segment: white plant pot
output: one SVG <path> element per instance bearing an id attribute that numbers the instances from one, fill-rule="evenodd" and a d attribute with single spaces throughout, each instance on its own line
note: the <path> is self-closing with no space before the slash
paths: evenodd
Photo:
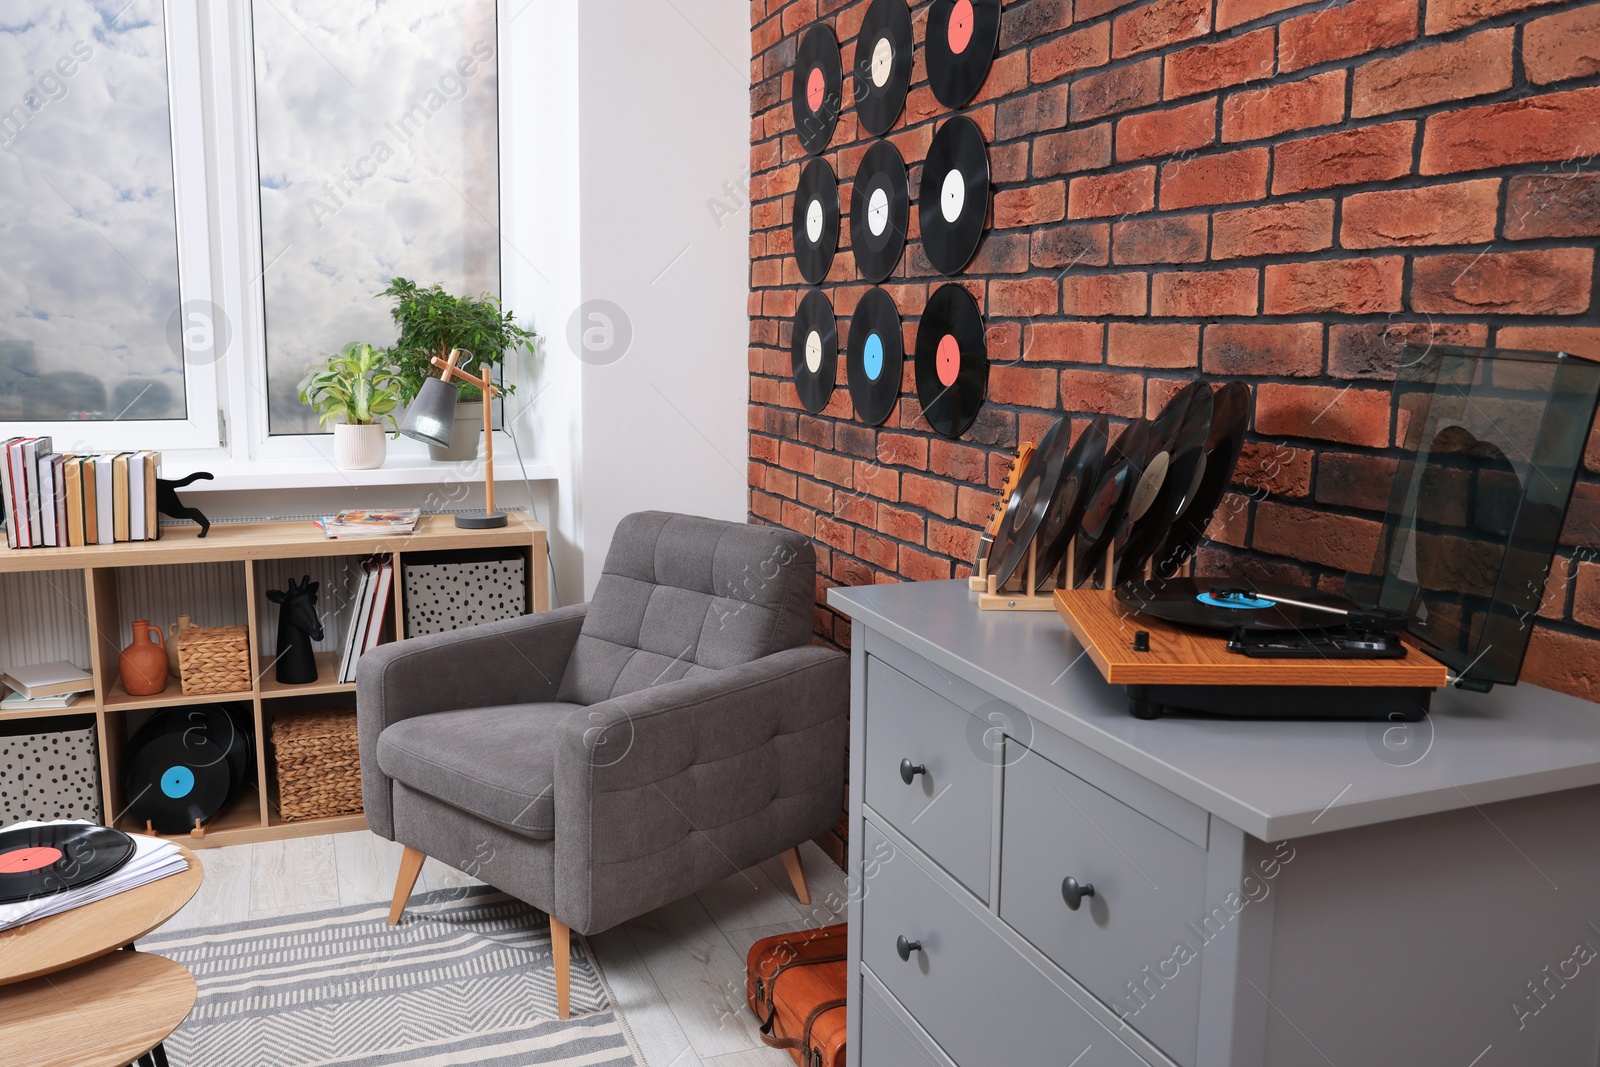
<path id="1" fill-rule="evenodd" d="M 361 470 L 379 468 L 386 458 L 386 438 L 383 426 L 376 424 L 359 425 L 339 424 L 334 427 L 334 462 L 338 468 L 350 470 Z"/>
<path id="2" fill-rule="evenodd" d="M 457 462 L 477 459 L 480 451 L 482 435 L 483 407 L 482 402 L 458 402 L 456 406 L 450 448 L 445 448 L 429 445 L 430 460 L 444 462 Z"/>

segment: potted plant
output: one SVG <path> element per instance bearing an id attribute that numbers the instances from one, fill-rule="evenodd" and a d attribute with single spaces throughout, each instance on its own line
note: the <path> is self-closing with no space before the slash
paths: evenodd
<path id="1" fill-rule="evenodd" d="M 346 344 L 322 369 L 312 369 L 300 384 L 299 399 L 315 408 L 322 426 L 334 421 L 334 462 L 341 469 L 371 469 L 381 466 L 386 456 L 385 422 L 394 427 L 394 413 L 400 404 L 399 381 L 385 352 L 365 342 Z"/>
<path id="2" fill-rule="evenodd" d="M 393 298 L 392 315 L 399 328 L 399 337 L 389 352 L 396 370 L 401 403 L 408 404 L 415 398 L 427 377 L 439 374 L 430 361 L 435 356 L 445 360 L 453 348 L 462 350 L 461 367 L 479 376 L 502 364 L 508 353 L 520 347 L 533 354 L 537 335 L 519 326 L 497 297 L 487 294 L 477 299 L 453 296 L 437 284 L 425 289 L 408 279 L 396 277 L 380 295 Z M 469 459 L 476 456 L 481 436 L 477 428 L 482 422 L 480 390 L 466 383 L 457 383 L 458 397 L 456 416 L 458 427 L 449 450 L 430 448 L 434 459 Z M 515 393 L 514 383 L 504 383 L 501 387 L 506 394 Z"/>

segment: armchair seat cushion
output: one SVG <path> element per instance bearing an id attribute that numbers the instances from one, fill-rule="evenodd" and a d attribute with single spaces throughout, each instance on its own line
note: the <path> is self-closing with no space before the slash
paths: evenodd
<path id="1" fill-rule="evenodd" d="M 441 712 L 405 719 L 386 727 L 379 736 L 376 752 L 379 768 L 387 776 L 460 809 L 534 840 L 553 840 L 555 823 L 554 798 L 555 755 L 560 724 L 572 714 L 584 715 L 586 708 L 572 703 L 551 702 L 483 707 Z"/>

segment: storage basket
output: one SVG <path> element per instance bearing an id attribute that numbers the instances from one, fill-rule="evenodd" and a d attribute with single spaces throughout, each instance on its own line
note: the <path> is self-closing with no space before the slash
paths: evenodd
<path id="1" fill-rule="evenodd" d="M 363 809 L 355 710 L 345 709 L 281 715 L 271 725 L 278 787 L 278 809 L 284 821 L 361 813 Z"/>
<path id="2" fill-rule="evenodd" d="M 182 630 L 178 639 L 182 691 L 186 695 L 249 692 L 253 686 L 247 626 L 230 626 L 209 628 L 193 627 Z"/>
<path id="3" fill-rule="evenodd" d="M 68 819 L 102 823 L 97 733 L 92 711 L 82 715 L 41 718 L 0 724 L 0 828 L 22 820 L 50 821 Z"/>

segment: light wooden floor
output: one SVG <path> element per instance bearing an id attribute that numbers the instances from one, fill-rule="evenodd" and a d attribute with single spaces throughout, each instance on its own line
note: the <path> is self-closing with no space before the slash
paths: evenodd
<path id="1" fill-rule="evenodd" d="M 844 921 L 845 874 L 813 844 L 802 848 L 813 904 L 799 905 L 779 859 L 775 858 L 589 940 L 649 1067 L 774 1067 L 793 1063 L 786 1053 L 763 1047 L 745 1000 L 745 955 L 752 942 L 769 934 Z M 212 925 L 360 903 L 389 902 L 402 848 L 365 831 L 353 833 L 200 850 L 206 876 L 198 895 L 164 929 Z M 421 871 L 417 892 L 477 884 L 464 874 L 430 859 Z"/>

